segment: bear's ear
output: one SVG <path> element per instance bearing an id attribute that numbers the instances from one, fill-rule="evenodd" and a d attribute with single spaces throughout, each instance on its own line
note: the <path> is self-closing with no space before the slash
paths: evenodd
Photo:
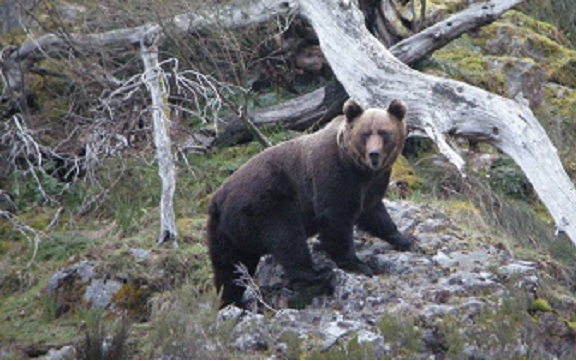
<path id="1" fill-rule="evenodd" d="M 351 122 L 352 121 L 364 112 L 364 109 L 352 99 L 348 99 L 345 103 L 343 107 L 343 113 L 345 114 L 347 122 Z"/>
<path id="2" fill-rule="evenodd" d="M 391 115 L 395 116 L 398 120 L 402 121 L 404 118 L 407 111 L 407 109 L 405 105 L 401 100 L 395 99 L 396 100 L 392 100 L 387 110 Z"/>

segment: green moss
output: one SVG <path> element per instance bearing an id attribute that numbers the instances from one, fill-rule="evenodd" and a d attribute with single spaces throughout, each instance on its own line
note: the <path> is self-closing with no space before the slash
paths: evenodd
<path id="1" fill-rule="evenodd" d="M 571 45 L 564 33 L 560 31 L 557 27 L 546 22 L 540 21 L 519 11 L 512 10 L 503 14 L 500 19 L 510 22 L 510 23 L 522 28 L 529 29 L 535 33 L 545 36 L 565 47 L 570 47 Z"/>
<path id="2" fill-rule="evenodd" d="M 115 294 L 113 295 L 112 300 L 117 307 L 126 311 L 131 318 L 135 320 L 146 320 L 149 315 L 148 301 L 152 293 L 150 290 L 144 287 L 140 287 L 134 284 L 126 284 Z"/>
<path id="3" fill-rule="evenodd" d="M 573 88 L 576 88 L 576 53 L 570 54 L 571 56 L 561 59 L 555 62 L 553 67 L 549 73 L 549 79 L 554 82 Z"/>
<path id="4" fill-rule="evenodd" d="M 543 110 L 548 111 L 552 116 L 560 116 L 565 123 L 569 123 L 576 126 L 576 90 L 565 87 L 546 87 L 545 92 L 545 97 L 546 109 Z M 545 118 L 551 118 L 540 111 L 538 114 Z M 553 119 L 546 119 L 551 121 Z"/>
<path id="5" fill-rule="evenodd" d="M 573 145 L 576 141 L 576 90 L 567 87 L 557 86 L 547 86 L 545 90 L 544 102 L 540 108 L 535 110 L 535 114 L 547 132 L 556 147 L 565 169 L 572 179 L 576 179 L 576 154 L 573 150 Z"/>
<path id="6" fill-rule="evenodd" d="M 432 10 L 435 8 L 446 12 L 439 15 L 444 15 L 453 13 L 461 10 L 468 6 L 468 2 L 464 0 L 426 0 L 427 8 Z"/>
<path id="7" fill-rule="evenodd" d="M 530 20 L 524 15 L 517 13 L 502 19 L 488 26 L 482 28 L 476 42 L 487 53 L 523 58 L 531 58 L 544 68 L 549 80 L 568 86 L 574 87 L 576 83 L 576 76 L 574 70 L 576 52 L 568 47 L 568 43 L 559 36 L 559 31 L 551 25 L 534 20 Z"/>
<path id="8" fill-rule="evenodd" d="M 406 158 L 401 155 L 397 160 L 392 169 L 391 180 L 396 186 L 390 188 L 389 193 L 389 197 L 396 198 L 405 198 L 422 189 L 424 182 L 422 178 L 416 174 L 414 169 Z"/>
<path id="9" fill-rule="evenodd" d="M 532 305 L 532 309 L 536 311 L 543 312 L 552 312 L 553 310 L 548 301 L 544 299 L 538 298 L 533 301 Z"/>
<path id="10" fill-rule="evenodd" d="M 487 56 L 479 53 L 477 48 L 463 46 L 455 46 L 451 47 L 446 47 L 434 53 L 433 58 L 436 63 L 436 67 L 454 79 L 469 83 L 498 94 L 504 94 L 505 90 L 505 80 L 504 75 L 500 72 L 494 73 L 493 69 L 496 64 L 509 62 L 512 60 L 506 57 Z"/>

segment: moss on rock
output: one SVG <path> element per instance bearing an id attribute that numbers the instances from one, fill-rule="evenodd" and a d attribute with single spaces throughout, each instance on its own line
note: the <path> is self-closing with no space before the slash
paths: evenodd
<path id="1" fill-rule="evenodd" d="M 536 20 L 516 11 L 511 11 L 494 23 L 481 29 L 475 42 L 488 54 L 504 55 L 522 58 L 530 58 L 539 63 L 546 71 L 549 80 L 567 86 L 576 87 L 576 72 L 572 71 L 576 62 L 576 51 L 569 48 L 570 43 L 557 28 L 549 24 Z"/>

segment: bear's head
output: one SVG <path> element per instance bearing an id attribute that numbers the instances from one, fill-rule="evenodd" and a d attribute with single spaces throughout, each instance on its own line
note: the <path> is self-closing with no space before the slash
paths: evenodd
<path id="1" fill-rule="evenodd" d="M 364 110 L 359 104 L 350 99 L 344 105 L 343 110 L 345 119 L 338 135 L 338 142 L 341 148 L 360 166 L 374 171 L 390 169 L 402 150 L 406 139 L 407 133 L 405 120 L 406 106 L 399 100 L 393 100 L 386 109 L 380 109 L 372 108 Z"/>

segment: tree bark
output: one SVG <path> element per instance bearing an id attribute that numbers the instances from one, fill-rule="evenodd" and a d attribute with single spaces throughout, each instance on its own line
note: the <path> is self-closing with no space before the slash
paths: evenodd
<path id="1" fill-rule="evenodd" d="M 152 103 L 153 133 L 153 137 L 156 150 L 156 156 L 159 166 L 159 175 L 162 181 L 161 199 L 160 206 L 160 217 L 161 221 L 158 239 L 158 243 L 162 243 L 168 240 L 172 240 L 174 247 L 177 247 L 177 231 L 176 227 L 173 200 L 175 189 L 175 173 L 171 147 L 170 128 L 169 109 L 167 109 L 165 86 L 158 62 L 158 43 L 160 35 L 159 29 L 155 27 L 150 27 L 149 31 L 144 33 L 140 42 L 141 50 L 141 57 L 145 67 L 145 71 L 143 75 L 146 86 L 150 94 Z"/>
<path id="2" fill-rule="evenodd" d="M 394 45 L 390 50 L 394 56 L 403 62 L 409 65 L 415 64 L 427 57 L 435 50 L 441 48 L 462 34 L 490 23 L 496 20 L 501 14 L 519 4 L 524 0 L 491 0 L 474 4 L 467 9 L 442 21 L 437 23 L 418 33 Z"/>
<path id="3" fill-rule="evenodd" d="M 503 13 L 522 2 L 522 0 L 504 0 L 498 2 L 492 1 L 473 5 L 469 8 L 431 26 L 423 31 L 408 38 L 391 47 L 390 52 L 397 58 L 408 65 L 414 65 L 451 41 L 459 37 L 466 32 L 493 22 Z M 255 125 L 261 127 L 274 127 L 280 124 L 287 129 L 294 130 L 306 130 L 315 124 L 321 125 L 329 120 L 341 111 L 343 103 L 349 97 L 344 88 L 336 82 L 312 92 L 306 94 L 284 103 L 249 113 Z M 214 145 L 219 146 L 227 146 L 252 139 L 250 132 L 242 124 L 239 117 L 233 115 L 223 120 Z"/>
<path id="4" fill-rule="evenodd" d="M 363 106 L 386 107 L 392 99 L 400 98 L 409 106 L 408 123 L 411 128 L 422 131 L 435 141 L 444 155 L 461 171 L 465 161 L 449 145 L 445 138 L 452 136 L 484 141 L 491 144 L 510 156 L 525 173 L 555 221 L 557 230 L 565 232 L 576 245 L 576 189 L 564 170 L 556 151 L 543 128 L 528 107 L 516 101 L 499 96 L 461 82 L 436 77 L 414 71 L 396 58 L 363 27 L 363 15 L 354 5 L 348 9 L 335 6 L 330 0 L 308 0 L 301 3 L 301 13 L 309 19 L 319 38 L 321 47 L 336 76 L 350 95 Z M 496 7 L 496 1 L 486 1 L 484 11 Z M 347 56 L 341 56 L 344 50 Z"/>

